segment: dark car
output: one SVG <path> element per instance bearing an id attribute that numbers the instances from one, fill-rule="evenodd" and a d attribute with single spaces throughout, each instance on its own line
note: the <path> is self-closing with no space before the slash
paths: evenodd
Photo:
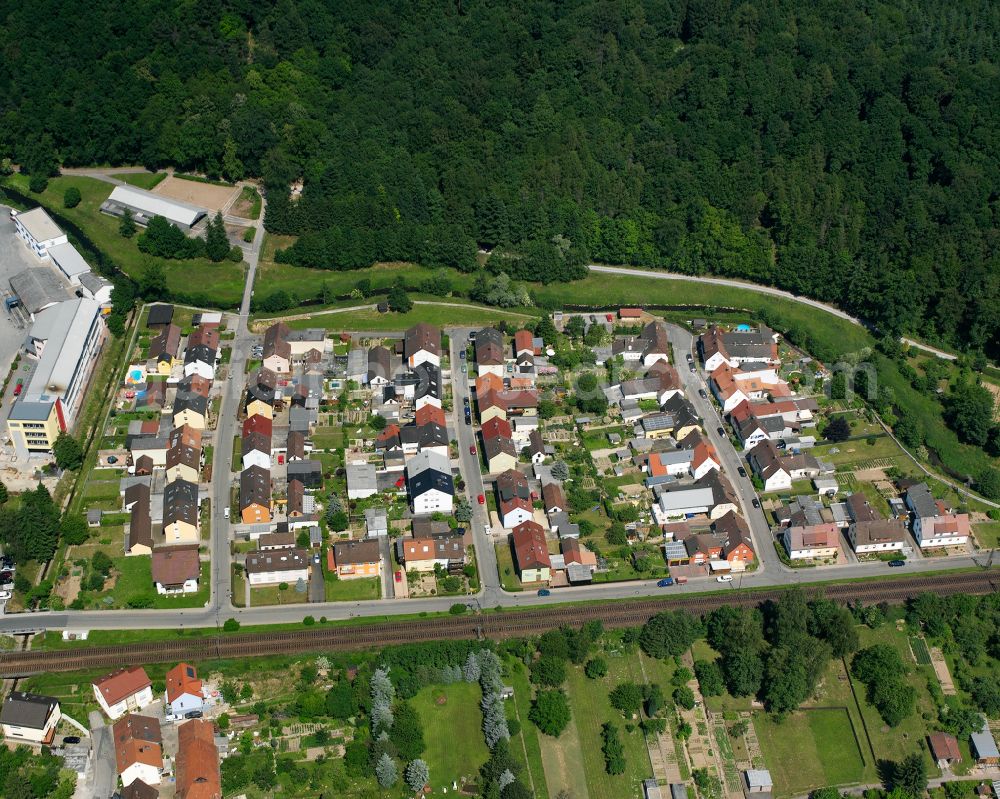
<path id="1" fill-rule="evenodd" d="M 700 388 L 698 391 L 699 395 L 703 398 L 707 399 L 707 394 L 705 390 L 706 389 Z"/>
<path id="2" fill-rule="evenodd" d="M 726 435 L 725 430 L 722 426 L 717 427 L 717 432 L 719 435 L 724 437 Z"/>
<path id="3" fill-rule="evenodd" d="M 689 368 L 692 373 L 696 371 L 696 368 L 694 363 L 693 362 L 689 364 Z"/>
<path id="4" fill-rule="evenodd" d="M 692 362 L 693 361 L 693 357 L 691 353 L 687 353 L 686 356 L 688 362 Z"/>
<path id="5" fill-rule="evenodd" d="M 752 501 L 753 507 L 759 509 L 761 507 L 759 499 L 755 497 Z"/>
<path id="6" fill-rule="evenodd" d="M 81 738 L 77 736 L 65 736 L 62 740 L 63 745 L 70 744 L 78 744 L 81 742 Z"/>
<path id="7" fill-rule="evenodd" d="M 893 560 L 888 562 L 889 567 L 901 567 L 905 566 L 906 562 L 905 560 Z"/>
<path id="8" fill-rule="evenodd" d="M 185 713 L 184 718 L 187 719 L 195 719 L 202 718 L 203 712 L 199 710 L 193 710 Z"/>
<path id="9" fill-rule="evenodd" d="M 744 467 L 740 466 L 739 465 L 738 470 L 739 475 L 743 477 L 747 477 L 747 473 Z"/>
<path id="10" fill-rule="evenodd" d="M 674 579 L 670 577 L 661 579 L 656 583 L 657 587 L 668 587 L 674 585 Z"/>
<path id="11" fill-rule="evenodd" d="M 465 360 L 467 356 L 466 350 L 462 349 L 459 354 L 461 360 Z"/>
<path id="12" fill-rule="evenodd" d="M 537 591 L 537 596 L 542 597 L 547 597 L 551 595 L 551 590 L 542 588 Z"/>

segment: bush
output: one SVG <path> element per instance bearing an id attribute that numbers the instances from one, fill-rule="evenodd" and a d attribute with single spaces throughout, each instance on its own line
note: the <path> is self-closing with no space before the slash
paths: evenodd
<path id="1" fill-rule="evenodd" d="M 48 188 L 48 179 L 42 175 L 32 175 L 29 180 L 29 190 L 33 193 L 42 193 Z"/>
<path id="2" fill-rule="evenodd" d="M 529 713 L 529 718 L 542 733 L 554 737 L 558 737 L 568 724 L 571 718 L 571 711 L 565 695 L 561 690 L 542 690 L 536 695 Z"/>
<path id="3" fill-rule="evenodd" d="M 230 618 L 224 622 L 222 627 L 223 631 L 228 632 L 237 632 L 240 628 L 240 623 L 236 619 Z"/>
<path id="4" fill-rule="evenodd" d="M 462 603 L 454 603 L 449 609 L 449 613 L 456 616 L 465 614 L 468 609 L 466 605 Z"/>
<path id="5" fill-rule="evenodd" d="M 315 619 L 312 615 L 308 615 L 303 618 L 303 626 L 311 626 L 315 624 Z"/>
<path id="6" fill-rule="evenodd" d="M 83 200 L 79 189 L 74 186 L 70 186 L 64 193 L 63 203 L 65 208 L 75 208 Z"/>
<path id="7" fill-rule="evenodd" d="M 608 669 L 607 663 L 603 658 L 597 657 L 590 660 L 586 663 L 584 671 L 586 676 L 591 679 L 596 679 L 606 676 Z"/>
<path id="8" fill-rule="evenodd" d="M 692 690 L 686 686 L 679 686 L 674 689 L 672 696 L 676 704 L 685 709 L 690 710 L 694 708 L 695 704 L 695 698 Z"/>

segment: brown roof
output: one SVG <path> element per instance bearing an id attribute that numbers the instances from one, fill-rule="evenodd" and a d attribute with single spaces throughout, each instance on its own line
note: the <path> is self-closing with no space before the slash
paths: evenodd
<path id="1" fill-rule="evenodd" d="M 308 566 L 309 560 L 307 553 L 300 549 L 285 549 L 278 551 L 251 552 L 246 555 L 245 571 L 249 574 L 271 572 L 296 571 Z"/>
<path id="2" fill-rule="evenodd" d="M 159 722 L 156 718 L 129 713 L 113 725 L 113 735 L 117 768 L 120 773 L 136 763 L 162 768 L 163 762 L 161 746 L 162 738 Z"/>
<path id="3" fill-rule="evenodd" d="M 404 539 L 402 543 L 403 551 L 403 558 L 405 562 L 435 559 L 442 560 L 463 560 L 465 551 L 462 534 L 456 532 L 455 534 Z"/>
<path id="4" fill-rule="evenodd" d="M 273 423 L 271 419 L 264 415 L 260 414 L 255 414 L 245 419 L 242 428 L 242 435 L 245 436 L 251 433 L 257 433 L 265 436 L 270 439 L 272 437 Z"/>
<path id="5" fill-rule="evenodd" d="M 121 799 L 158 799 L 159 795 L 159 791 L 156 787 L 148 785 L 140 779 L 136 779 L 131 783 L 120 790 Z"/>
<path id="6" fill-rule="evenodd" d="M 201 697 L 202 682 L 198 677 L 194 666 L 181 662 L 167 672 L 166 677 L 166 693 L 168 701 L 172 702 L 186 694 L 190 694 Z"/>
<path id="7" fill-rule="evenodd" d="M 960 761 L 962 758 L 956 737 L 947 733 L 941 732 L 935 732 L 928 735 L 928 740 L 933 758 L 937 760 Z"/>
<path id="8" fill-rule="evenodd" d="M 742 517 L 733 511 L 729 511 L 714 522 L 713 528 L 716 535 L 721 540 L 724 553 L 728 555 L 742 543 L 753 553 L 753 542 L 751 537 L 749 525 Z"/>
<path id="9" fill-rule="evenodd" d="M 440 355 L 441 349 L 441 333 L 438 328 L 426 323 L 421 322 L 407 330 L 404 335 L 403 345 L 404 355 L 408 358 L 415 353 L 421 350 L 425 350 L 436 355 Z"/>
<path id="10" fill-rule="evenodd" d="M 551 562 L 546 542 L 544 529 L 537 523 L 529 520 L 521 523 L 513 529 L 512 538 L 518 567 L 520 570 L 542 568 L 551 568 Z"/>
<path id="11" fill-rule="evenodd" d="M 860 492 L 855 492 L 848 496 L 846 501 L 852 520 L 856 522 L 862 522 L 879 520 L 881 516 L 870 504 L 866 496 Z"/>
<path id="12" fill-rule="evenodd" d="M 178 479 L 167 484 L 164 490 L 163 501 L 163 524 L 169 524 L 175 521 L 181 521 L 194 526 L 198 526 L 198 485 L 183 479 Z"/>
<path id="13" fill-rule="evenodd" d="M 418 426 L 434 423 L 446 428 L 447 423 L 446 416 L 443 410 L 431 404 L 425 404 L 415 412 L 414 424 Z"/>
<path id="14" fill-rule="evenodd" d="M 273 355 L 277 355 L 285 359 L 291 358 L 291 348 L 290 344 L 286 339 L 290 331 L 287 325 L 279 322 L 268 328 L 264 335 L 263 350 L 263 358 L 266 359 Z"/>
<path id="15" fill-rule="evenodd" d="M 289 531 L 282 532 L 266 533 L 260 535 L 258 539 L 258 548 L 262 550 L 268 548 L 294 548 L 296 538 L 295 533 Z"/>
<path id="16" fill-rule="evenodd" d="M 112 706 L 147 687 L 152 685 L 142 666 L 130 668 L 117 670 L 93 682 L 107 705 Z"/>
<path id="17" fill-rule="evenodd" d="M 542 495 L 547 512 L 556 508 L 560 510 L 565 510 L 567 506 L 564 493 L 560 485 L 556 483 L 545 483 L 542 487 Z"/>
<path id="18" fill-rule="evenodd" d="M 213 382 L 209 379 L 197 374 L 193 374 L 184 377 L 178 384 L 178 390 L 181 392 L 193 393 L 204 397 L 208 397 Z"/>
<path id="19" fill-rule="evenodd" d="M 856 522 L 851 526 L 855 546 L 859 545 L 902 542 L 906 542 L 906 528 L 904 522 L 899 519 L 875 519 Z"/>
<path id="20" fill-rule="evenodd" d="M 190 579 L 197 579 L 200 575 L 200 564 L 197 544 L 155 549 L 152 555 L 151 571 L 153 581 L 164 586 L 178 586 Z"/>
<path id="21" fill-rule="evenodd" d="M 188 348 L 200 345 L 204 345 L 214 350 L 218 350 L 220 339 L 220 332 L 216 325 L 201 325 L 189 335 L 187 344 Z"/>
<path id="22" fill-rule="evenodd" d="M 526 499 L 530 498 L 530 492 L 527 479 L 522 473 L 514 469 L 510 469 L 498 475 L 495 482 L 501 500 L 511 499 L 515 497 Z"/>
<path id="23" fill-rule="evenodd" d="M 255 504 L 265 507 L 270 507 L 271 486 L 269 470 L 253 465 L 241 472 L 240 479 L 240 508 L 243 510 Z"/>
<path id="24" fill-rule="evenodd" d="M 179 430 L 188 429 L 194 429 L 186 426 L 173 431 L 169 439 L 170 445 L 166 454 L 166 468 L 170 469 L 178 465 L 185 465 L 197 471 L 200 467 L 200 463 L 202 451 L 200 446 L 201 436 L 193 437 L 181 434 Z M 195 440 L 199 443 L 194 447 L 189 443 Z"/>
<path id="25" fill-rule="evenodd" d="M 222 793 L 218 753 L 214 743 L 213 722 L 195 719 L 180 726 L 178 733 L 178 750 L 175 767 L 176 777 L 176 799 L 221 799 Z"/>
<path id="26" fill-rule="evenodd" d="M 288 515 L 294 514 L 299 515 L 303 513 L 304 496 L 305 496 L 303 483 L 297 479 L 288 480 L 287 489 L 287 511 Z"/>
<path id="27" fill-rule="evenodd" d="M 499 417 L 493 417 L 481 425 L 481 432 L 483 440 L 500 437 L 510 439 L 512 435 L 512 429 L 510 423 Z"/>
<path id="28" fill-rule="evenodd" d="M 487 461 L 491 461 L 495 458 L 502 454 L 508 455 L 516 460 L 517 452 L 513 442 L 511 438 L 500 436 L 486 438 L 483 445 L 483 451 Z"/>
<path id="29" fill-rule="evenodd" d="M 132 506 L 130 513 L 130 522 L 127 546 L 127 552 L 138 544 L 153 549 L 152 525 L 148 488 L 146 494 L 138 499 Z"/>
<path id="30" fill-rule="evenodd" d="M 380 548 L 377 540 L 371 539 L 369 540 L 354 540 L 336 543 L 333 547 L 335 561 L 338 566 L 356 564 L 379 562 L 380 556 Z"/>
<path id="31" fill-rule="evenodd" d="M 515 354 L 526 351 L 534 353 L 533 336 L 532 332 L 528 330 L 523 329 L 515 332 L 514 337 L 514 350 Z"/>
<path id="32" fill-rule="evenodd" d="M 147 380 L 144 391 L 140 401 L 136 403 L 142 407 L 158 405 L 162 406 L 165 398 L 166 390 L 166 381 L 162 380 Z"/>
<path id="33" fill-rule="evenodd" d="M 496 392 L 495 402 L 505 409 L 519 409 L 536 408 L 538 405 L 538 393 L 534 390 L 508 390 L 504 391 Z"/>
<path id="34" fill-rule="evenodd" d="M 270 456 L 271 448 L 271 437 L 262 433 L 250 431 L 242 436 L 241 445 L 241 453 L 244 458 L 252 452 L 257 451 Z"/>
<path id="35" fill-rule="evenodd" d="M 273 371 L 265 367 L 261 367 L 251 379 L 257 385 L 272 389 L 275 389 L 277 385 L 277 374 Z"/>
<path id="36" fill-rule="evenodd" d="M 161 329 L 159 334 L 150 341 L 149 350 L 149 359 L 157 359 L 162 355 L 176 357 L 179 348 L 181 331 L 177 325 L 169 324 Z"/>
<path id="37" fill-rule="evenodd" d="M 540 429 L 534 429 L 529 434 L 529 450 L 532 454 L 539 453 L 544 455 L 545 451 L 544 441 Z"/>
<path id="38" fill-rule="evenodd" d="M 305 454 L 305 435 L 301 432 L 294 431 L 288 433 L 286 450 L 288 458 L 304 458 Z"/>

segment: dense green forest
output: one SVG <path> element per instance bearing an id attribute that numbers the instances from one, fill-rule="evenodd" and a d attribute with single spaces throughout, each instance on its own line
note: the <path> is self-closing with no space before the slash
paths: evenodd
<path id="1" fill-rule="evenodd" d="M 589 259 L 743 277 L 836 303 L 890 331 L 910 331 L 945 343 L 1000 352 L 1000 275 L 998 229 L 1000 170 L 1000 6 L 990 0 L 821 0 L 817 2 L 705 0 L 281 0 L 275 3 L 240 0 L 137 0 L 126 7 L 106 0 L 0 0 L 0 152 L 33 173 L 90 163 L 168 164 L 230 178 L 262 176 L 267 188 L 269 230 L 301 236 L 281 258 L 302 265 L 345 270 L 379 259 L 409 259 L 473 269 L 475 245 L 505 248 L 492 262 L 514 277 L 571 280 Z M 290 198 L 289 185 L 304 179 L 302 195 Z"/>

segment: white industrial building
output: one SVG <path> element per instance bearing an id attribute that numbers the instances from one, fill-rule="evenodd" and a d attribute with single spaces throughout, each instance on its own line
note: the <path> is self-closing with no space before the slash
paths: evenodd
<path id="1" fill-rule="evenodd" d="M 56 224 L 42 207 L 38 207 L 31 210 L 18 213 L 13 216 L 17 235 L 24 240 L 32 251 L 40 258 L 48 258 L 50 248 L 68 242 L 68 237 Z"/>
<path id="2" fill-rule="evenodd" d="M 155 216 L 160 216 L 183 229 L 191 229 L 208 213 L 207 209 L 131 186 L 116 186 L 101 207 L 102 211 L 114 216 L 123 216 L 125 209 L 131 210 L 135 223 L 144 226 Z"/>
<path id="3" fill-rule="evenodd" d="M 72 244 L 65 242 L 49 248 L 48 253 L 54 265 L 73 287 L 80 285 L 81 276 L 91 271 L 90 266 Z"/>

